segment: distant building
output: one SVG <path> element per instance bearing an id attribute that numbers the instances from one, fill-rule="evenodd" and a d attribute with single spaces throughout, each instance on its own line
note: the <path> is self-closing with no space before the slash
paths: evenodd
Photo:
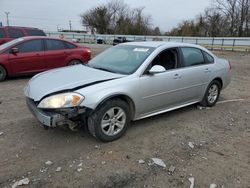
<path id="1" fill-rule="evenodd" d="M 60 32 L 69 32 L 78 33 L 82 33 L 87 34 L 88 32 L 84 30 L 74 30 L 62 29 L 64 30 L 60 30 Z"/>

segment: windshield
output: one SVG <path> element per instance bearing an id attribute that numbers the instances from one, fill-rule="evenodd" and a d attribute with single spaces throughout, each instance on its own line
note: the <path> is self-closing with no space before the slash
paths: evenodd
<path id="1" fill-rule="evenodd" d="M 24 40 L 23 38 L 17 38 L 19 39 L 12 40 L 8 42 L 1 45 L 0 46 L 0 50 L 4 50 L 4 49 L 9 47 L 15 44 L 16 43 L 17 43 Z"/>
<path id="2" fill-rule="evenodd" d="M 149 47 L 130 45 L 120 45 L 110 48 L 94 58 L 88 63 L 88 66 L 98 69 L 107 71 L 115 73 L 126 74 L 131 74 L 135 72 L 145 60 L 154 50 L 156 48 Z"/>

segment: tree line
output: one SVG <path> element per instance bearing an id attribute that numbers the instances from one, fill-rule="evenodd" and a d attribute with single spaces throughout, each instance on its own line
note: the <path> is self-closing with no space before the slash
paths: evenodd
<path id="1" fill-rule="evenodd" d="M 100 5 L 89 10 L 81 15 L 81 21 L 83 25 L 89 27 L 93 33 L 96 32 L 102 34 L 120 34 L 127 35 L 125 34 L 136 35 L 161 35 L 159 27 L 153 28 L 151 24 L 151 16 L 144 13 L 144 7 L 132 8 L 121 0 L 111 0 L 104 4 Z"/>
<path id="2" fill-rule="evenodd" d="M 203 14 L 201 14 L 193 20 L 186 20 L 180 23 L 177 27 L 173 28 L 170 32 L 166 32 L 165 35 L 182 36 L 218 37 L 250 37 L 250 32 L 249 28 L 250 24 L 250 0 L 212 0 L 210 7 L 206 8 Z"/>
<path id="3" fill-rule="evenodd" d="M 250 37 L 250 0 L 211 0 L 211 5 L 201 14 L 192 20 L 184 20 L 168 32 L 164 33 L 164 35 L 175 36 L 189 36 L 212 37 Z M 153 27 L 151 23 L 151 16 L 144 13 L 144 7 L 132 8 L 122 0 L 111 0 L 104 4 L 100 5 L 89 10 L 81 15 L 82 24 L 89 27 L 93 33 L 96 32 L 102 34 L 111 34 L 134 35 L 153 35 L 157 36 L 161 34 L 159 27 Z"/>

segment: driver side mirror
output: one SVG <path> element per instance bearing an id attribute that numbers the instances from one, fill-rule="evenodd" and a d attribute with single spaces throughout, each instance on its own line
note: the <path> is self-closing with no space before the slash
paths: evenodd
<path id="1" fill-rule="evenodd" d="M 149 74 L 153 75 L 154 74 L 165 72 L 166 70 L 163 66 L 159 65 L 155 65 L 149 70 Z"/>
<path id="2" fill-rule="evenodd" d="M 19 53 L 19 49 L 15 47 L 11 49 L 11 53 L 15 54 L 18 53 Z"/>

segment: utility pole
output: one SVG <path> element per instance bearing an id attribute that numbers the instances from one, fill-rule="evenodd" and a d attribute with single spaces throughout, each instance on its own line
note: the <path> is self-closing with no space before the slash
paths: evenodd
<path id="1" fill-rule="evenodd" d="M 5 12 L 7 20 L 7 26 L 9 26 L 9 16 L 10 12 Z"/>
<path id="2" fill-rule="evenodd" d="M 70 19 L 69 22 L 70 32 L 72 29 L 72 24 Z"/>

